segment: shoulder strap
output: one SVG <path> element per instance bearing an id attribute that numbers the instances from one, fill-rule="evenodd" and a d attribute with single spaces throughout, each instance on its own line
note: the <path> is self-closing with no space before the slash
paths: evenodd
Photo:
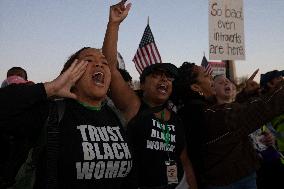
<path id="1" fill-rule="evenodd" d="M 58 117 L 58 122 L 59 124 L 62 119 L 65 111 L 65 103 L 64 99 L 56 99 L 55 102 L 57 107 Z"/>
<path id="2" fill-rule="evenodd" d="M 58 166 L 59 144 L 59 137 L 60 131 L 59 124 L 63 117 L 63 116 L 65 109 L 65 102 L 62 98 L 58 100 L 53 100 L 55 101 L 50 103 L 50 108 L 49 115 L 47 123 L 47 188 L 52 189 L 58 188 L 58 184 L 57 180 L 58 176 Z"/>

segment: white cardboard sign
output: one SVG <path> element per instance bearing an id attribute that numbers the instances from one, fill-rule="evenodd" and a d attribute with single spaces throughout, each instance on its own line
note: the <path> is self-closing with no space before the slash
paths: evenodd
<path id="1" fill-rule="evenodd" d="M 244 21 L 243 4 L 243 0 L 209 0 L 209 60 L 245 60 L 245 52 L 244 29 Z"/>

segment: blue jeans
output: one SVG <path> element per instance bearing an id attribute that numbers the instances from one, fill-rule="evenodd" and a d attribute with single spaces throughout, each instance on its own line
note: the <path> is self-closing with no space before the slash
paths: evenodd
<path id="1" fill-rule="evenodd" d="M 208 189 L 257 189 L 256 180 L 256 174 L 254 171 L 253 173 L 245 177 L 244 177 L 237 181 L 225 186 L 210 186 L 206 188 Z"/>

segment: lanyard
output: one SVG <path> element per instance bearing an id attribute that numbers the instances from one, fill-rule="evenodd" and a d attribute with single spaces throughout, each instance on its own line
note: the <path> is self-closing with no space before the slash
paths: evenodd
<path id="1" fill-rule="evenodd" d="M 163 124 L 164 122 L 164 127 L 163 129 L 161 122 L 160 125 L 161 129 L 163 130 L 164 138 L 166 145 L 166 149 L 168 149 L 169 145 L 170 137 L 168 124 L 165 122 L 165 113 L 164 109 L 161 113 L 161 117 Z"/>

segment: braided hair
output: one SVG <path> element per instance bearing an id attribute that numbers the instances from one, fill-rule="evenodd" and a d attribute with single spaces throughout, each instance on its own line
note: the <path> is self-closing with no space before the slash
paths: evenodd
<path id="1" fill-rule="evenodd" d="M 174 82 L 174 94 L 172 95 L 172 99 L 174 103 L 178 106 L 182 105 L 185 102 L 190 98 L 192 98 L 200 95 L 195 91 L 192 90 L 191 87 L 192 84 L 197 83 L 198 72 L 195 70 L 196 66 L 195 63 L 185 62 L 178 68 L 179 72 L 179 76 Z"/>

